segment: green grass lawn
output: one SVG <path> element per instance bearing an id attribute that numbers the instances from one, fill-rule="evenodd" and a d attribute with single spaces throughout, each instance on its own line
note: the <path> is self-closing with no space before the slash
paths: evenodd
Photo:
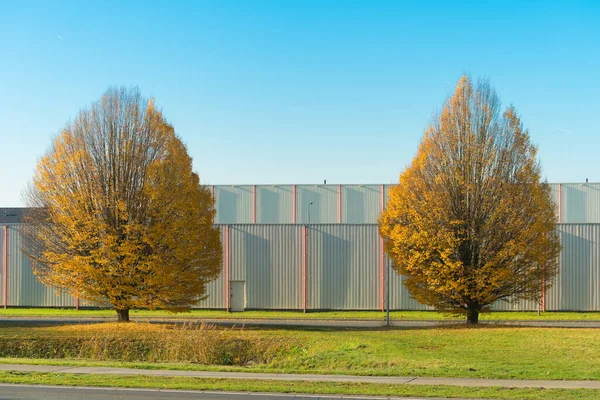
<path id="1" fill-rule="evenodd" d="M 373 375 L 461 377 L 519 379 L 600 379 L 600 330 L 588 329 L 471 327 L 460 325 L 441 328 L 413 329 L 344 330 L 336 329 L 225 329 L 219 335 L 258 344 L 283 343 L 290 345 L 274 352 L 268 362 L 254 362 L 237 366 L 164 361 L 145 362 L 142 358 L 128 363 L 118 359 L 119 354 L 110 354 L 100 351 L 98 359 L 52 359 L 52 354 L 41 357 L 49 360 L 0 360 L 6 362 L 28 362 L 53 364 L 59 361 L 69 364 L 119 366 L 146 368 L 196 369 L 229 371 Z M 41 343 L 62 338 L 69 343 L 100 335 L 110 335 L 112 346 L 115 340 L 122 340 L 135 348 L 137 341 L 144 337 L 153 338 L 161 335 L 160 330 L 171 329 L 168 325 L 139 323 L 127 324 L 106 323 L 106 324 L 33 327 L 6 326 L 0 327 L 0 342 L 12 345 L 17 341 L 29 341 L 37 338 Z M 101 343 L 95 338 L 93 344 Z"/>
<path id="2" fill-rule="evenodd" d="M 473 387 L 390 385 L 359 383 L 341 383 L 319 382 L 218 379 L 189 378 L 183 377 L 125 376 L 37 373 L 17 372 L 0 372 L 0 382 L 18 384 L 35 384 L 73 386 L 120 387 L 131 388 L 147 388 L 224 391 L 321 394 L 366 395 L 409 397 L 500 399 L 554 400 L 597 399 L 599 394 L 597 390 L 531 389 L 518 389 Z"/>
<path id="3" fill-rule="evenodd" d="M 298 311 L 250 311 L 231 313 L 220 310 L 193 310 L 189 312 L 176 314 L 165 311 L 131 310 L 131 318 L 176 318 L 199 319 L 330 319 L 358 319 L 385 320 L 385 313 L 376 311 L 317 311 L 305 313 Z M 600 312 L 544 312 L 539 315 L 535 312 L 493 312 L 481 315 L 481 320 L 530 320 L 539 321 L 562 320 L 573 320 L 600 321 Z M 86 310 L 35 308 L 9 308 L 0 310 L 0 317 L 85 317 L 116 318 L 116 313 L 112 310 Z M 393 311 L 389 314 L 393 320 L 460 320 L 465 318 L 445 314 L 433 311 Z"/>

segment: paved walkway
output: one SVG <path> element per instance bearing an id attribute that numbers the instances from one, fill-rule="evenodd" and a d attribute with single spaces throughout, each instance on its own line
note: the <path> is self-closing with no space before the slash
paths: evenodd
<path id="1" fill-rule="evenodd" d="M 132 375 L 209 378 L 234 379 L 250 379 L 296 381 L 349 382 L 408 385 L 442 385 L 480 387 L 542 388 L 581 389 L 600 389 L 600 381 L 534 380 L 479 379 L 475 378 L 447 378 L 425 377 L 390 377 L 368 376 L 336 375 L 294 374 L 255 373 L 233 372 L 195 371 L 171 370 L 152 370 L 125 368 L 91 367 L 79 367 L 40 365 L 6 364 L 0 364 L 0 371 L 40 372 L 49 373 L 89 374 L 110 375 Z"/>

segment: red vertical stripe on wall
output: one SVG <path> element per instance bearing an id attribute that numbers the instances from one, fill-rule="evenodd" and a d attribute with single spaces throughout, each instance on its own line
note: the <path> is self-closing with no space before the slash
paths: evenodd
<path id="1" fill-rule="evenodd" d="M 558 193 L 558 202 L 557 200 L 558 206 L 558 222 L 561 223 L 562 221 L 562 184 L 559 184 Z"/>
<path id="2" fill-rule="evenodd" d="M 3 298 L 4 308 L 7 308 L 8 296 L 8 226 L 4 224 L 3 231 Z"/>
<path id="3" fill-rule="evenodd" d="M 225 226 L 225 246 L 224 265 L 224 269 L 225 301 L 225 306 L 227 311 L 230 311 L 230 257 L 229 255 L 230 251 L 229 246 L 230 248 L 230 231 L 229 226 Z"/>
<path id="4" fill-rule="evenodd" d="M 302 307 L 305 313 L 307 309 L 307 227 L 306 225 L 302 227 Z"/>

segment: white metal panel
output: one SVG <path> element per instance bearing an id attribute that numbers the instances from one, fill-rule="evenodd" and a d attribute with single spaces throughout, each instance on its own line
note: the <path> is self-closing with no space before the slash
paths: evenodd
<path id="1" fill-rule="evenodd" d="M 223 263 L 221 267 L 221 272 L 218 278 L 206 284 L 205 298 L 192 307 L 196 308 L 217 309 L 222 309 L 226 308 L 225 299 L 225 287 L 224 264 L 226 261 L 225 253 L 227 250 L 225 243 L 225 235 L 226 225 L 220 225 L 220 236 L 223 252 L 223 258 L 222 256 Z"/>
<path id="2" fill-rule="evenodd" d="M 382 197 L 381 189 L 383 185 L 342 185 L 342 223 L 351 224 L 376 224 L 379 216 L 381 207 Z"/>
<path id="3" fill-rule="evenodd" d="M 549 291 L 547 295 L 547 310 L 600 311 L 600 224 L 560 224 L 559 232 L 563 249 L 560 258 L 560 267 L 558 276 L 554 286 Z"/>
<path id="4" fill-rule="evenodd" d="M 307 308 L 312 309 L 377 309 L 379 305 L 379 247 L 379 238 L 376 225 L 346 225 L 332 224 L 310 226 L 308 230 L 307 249 L 307 285 L 308 291 Z"/>
<path id="5" fill-rule="evenodd" d="M 4 254 L 5 250 L 5 239 L 4 228 L 8 229 L 8 225 L 0 225 L 0 305 L 4 306 L 4 283 L 5 279 L 4 274 L 4 268 L 5 258 Z"/>
<path id="6" fill-rule="evenodd" d="M 257 193 L 257 223 L 266 224 L 279 223 L 284 224 L 289 223 L 293 223 L 294 208 L 293 199 L 293 185 L 262 185 L 256 187 Z"/>
<path id="7" fill-rule="evenodd" d="M 310 214 L 310 223 L 315 224 L 338 223 L 338 185 L 297 185 L 297 222 L 303 224 L 309 223 L 309 212 Z"/>
<path id="8" fill-rule="evenodd" d="M 411 296 L 409 291 L 403 284 L 405 278 L 394 270 L 392 261 L 386 255 L 385 260 L 386 268 L 388 268 L 390 280 L 389 284 L 390 288 L 390 309 L 395 310 L 430 310 L 434 308 L 419 303 Z"/>
<path id="9" fill-rule="evenodd" d="M 246 281 L 246 289 L 247 309 L 301 309 L 301 264 L 302 260 L 301 237 L 301 225 L 252 225 L 236 225 L 231 227 L 231 280 Z"/>
<path id="10" fill-rule="evenodd" d="M 566 223 L 600 223 L 600 184 L 582 183 L 580 184 L 561 184 L 561 222 Z"/>
<path id="11" fill-rule="evenodd" d="M 25 226 L 21 224 L 8 225 L 8 306 L 17 306 L 66 307 L 73 307 L 75 304 L 74 298 L 65 292 L 41 284 L 32 271 L 30 259 L 22 251 L 22 230 Z"/>
<path id="12" fill-rule="evenodd" d="M 251 185 L 221 185 L 214 187 L 215 204 L 216 212 L 215 223 L 220 224 L 247 223 L 252 223 L 254 203 L 253 196 L 254 187 Z"/>

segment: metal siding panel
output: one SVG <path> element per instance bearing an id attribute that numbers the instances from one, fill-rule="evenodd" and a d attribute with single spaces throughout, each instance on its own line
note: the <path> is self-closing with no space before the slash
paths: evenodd
<path id="1" fill-rule="evenodd" d="M 376 224 L 380 212 L 381 204 L 381 185 L 342 185 L 342 223 L 351 224 Z"/>
<path id="2" fill-rule="evenodd" d="M 315 224 L 338 223 L 337 207 L 338 197 L 338 185 L 297 185 L 297 222 L 301 224 L 308 224 L 308 212 L 309 202 L 313 203 L 310 207 L 310 223 Z"/>
<path id="3" fill-rule="evenodd" d="M 492 304 L 491 309 L 497 311 L 537 311 L 540 306 L 537 302 L 533 301 L 526 301 L 520 300 L 522 301 L 513 302 L 510 298 L 505 301 L 498 301 Z"/>
<path id="4" fill-rule="evenodd" d="M 315 309 L 380 309 L 379 243 L 376 225 L 347 225 L 331 224 L 310 227 L 308 231 L 308 307 Z M 231 226 L 231 280 L 246 280 L 248 308 L 301 308 L 301 268 L 302 262 L 301 239 L 302 225 L 260 225 L 253 224 Z M 559 224 L 558 229 L 564 249 L 560 257 L 560 271 L 554 286 L 548 291 L 546 303 L 548 310 L 600 311 L 600 224 Z M 9 231 L 9 306 L 24 306 L 74 307 L 74 299 L 68 295 L 56 296 L 55 290 L 41 285 L 31 271 L 28 258 L 21 252 L 20 226 L 11 225 Z M 430 309 L 413 300 L 402 283 L 403 278 L 392 271 L 390 278 L 390 305 L 392 309 Z M 223 276 L 207 286 L 209 298 L 198 304 L 198 308 L 224 308 Z M 499 303 L 493 307 L 498 310 L 534 310 L 538 307 L 533 301 L 513 304 Z M 82 300 L 81 307 L 94 304 Z M 390 260 L 385 256 L 385 264 L 391 266 Z M 0 234 L 0 250 L 4 238 Z"/>
<path id="5" fill-rule="evenodd" d="M 198 309 L 225 309 L 224 288 L 224 264 L 221 264 L 221 273 L 217 279 L 207 284 L 205 294 L 209 296 L 192 307 Z M 220 238 L 223 250 L 223 263 L 225 262 L 225 239 L 224 241 L 225 233 L 225 225 L 217 225 L 220 229 Z"/>
<path id="6" fill-rule="evenodd" d="M 600 266 L 600 224 L 559 224 L 559 232 L 563 246 L 563 251 L 560 256 L 559 273 L 554 285 L 549 291 L 547 297 L 547 310 L 582 311 L 600 311 L 600 300 L 599 296 L 600 284 L 599 270 Z"/>
<path id="7" fill-rule="evenodd" d="M 22 246 L 22 240 L 21 231 L 24 225 L 11 225 L 8 231 L 9 248 L 8 295 L 8 306 L 15 306 L 65 307 L 74 307 L 74 298 L 65 292 L 41 284 L 35 276 L 31 267 L 30 260 L 21 250 Z"/>
<path id="8" fill-rule="evenodd" d="M 262 186 L 257 186 L 257 223 L 268 224 L 287 224 L 293 222 L 293 185 L 264 185 Z"/>
<path id="9" fill-rule="evenodd" d="M 252 242 L 252 238 L 249 237 L 246 232 L 246 225 L 239 224 L 237 225 L 230 225 L 230 281 L 246 281 L 246 267 L 248 263 L 248 258 L 252 256 L 251 251 L 255 249 L 259 248 L 258 244 Z"/>
<path id="10" fill-rule="evenodd" d="M 4 226 L 6 225 L 0 225 L 0 306 L 4 306 L 4 251 Z"/>
<path id="11" fill-rule="evenodd" d="M 192 307 L 198 309 L 225 309 L 224 294 L 224 284 L 223 269 L 221 269 L 221 273 L 219 277 L 215 280 L 207 284 L 205 294 L 209 296 Z"/>
<path id="12" fill-rule="evenodd" d="M 216 212 L 215 223 L 219 224 L 252 223 L 253 209 L 253 185 L 221 185 L 215 187 L 215 204 Z"/>
<path id="13" fill-rule="evenodd" d="M 582 183 L 580 184 L 562 184 L 561 214 L 563 223 L 600 223 L 600 184 L 596 183 Z"/>
<path id="14" fill-rule="evenodd" d="M 308 232 L 308 264 L 307 268 L 308 304 L 308 309 L 377 309 L 379 305 L 378 291 L 379 287 L 379 239 L 376 225 L 328 225 L 310 226 Z"/>
<path id="15" fill-rule="evenodd" d="M 298 309 L 302 308 L 301 299 L 301 264 L 302 260 L 301 239 L 301 225 L 280 225 L 240 225 L 232 226 L 232 280 L 242 280 L 246 282 L 246 308 L 255 309 Z"/>
<path id="16" fill-rule="evenodd" d="M 385 259 L 385 265 L 389 270 L 390 284 L 389 282 L 390 290 L 390 309 L 395 310 L 432 310 L 433 308 L 419 303 L 411 296 L 409 290 L 405 287 L 403 283 L 406 278 L 394 270 L 392 266 L 393 264 L 390 258 L 386 254 Z"/>
<path id="17" fill-rule="evenodd" d="M 559 185 L 562 185 L 561 214 L 563 223 L 600 223 L 600 183 L 586 183 L 564 184 L 550 183 L 552 199 L 558 204 Z M 308 203 L 313 202 L 311 209 L 311 223 L 337 223 L 337 185 L 298 185 L 297 223 L 307 223 Z M 215 190 L 216 223 L 252 223 L 253 205 L 253 185 L 216 185 Z M 342 222 L 347 223 L 375 223 L 380 210 L 380 200 L 375 192 L 379 191 L 380 185 L 342 185 Z M 257 185 L 257 223 L 293 223 L 292 211 L 293 201 L 292 185 Z M 389 189 L 396 184 L 387 184 L 385 188 L 385 202 L 389 201 Z"/>

